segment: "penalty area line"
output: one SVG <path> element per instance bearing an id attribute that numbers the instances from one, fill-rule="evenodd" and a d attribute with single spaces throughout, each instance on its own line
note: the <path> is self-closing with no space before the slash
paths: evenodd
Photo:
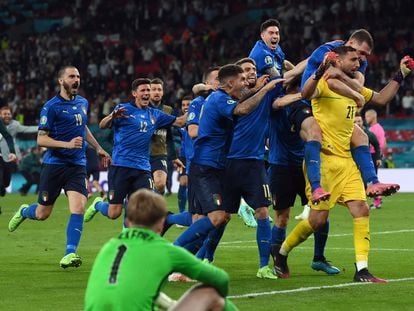
<path id="1" fill-rule="evenodd" d="M 354 286 L 369 285 L 375 284 L 376 283 L 353 282 L 351 283 L 347 283 L 332 285 L 319 286 L 307 287 L 302 287 L 294 289 L 282 290 L 263 292 L 254 293 L 250 293 L 238 295 L 233 295 L 227 297 L 233 299 L 249 298 L 253 298 L 263 296 L 294 293 L 302 292 L 306 292 L 324 289 L 341 288 Z M 409 278 L 391 279 L 386 280 L 391 283 L 392 282 L 397 282 L 414 281 L 414 277 L 407 277 Z"/>

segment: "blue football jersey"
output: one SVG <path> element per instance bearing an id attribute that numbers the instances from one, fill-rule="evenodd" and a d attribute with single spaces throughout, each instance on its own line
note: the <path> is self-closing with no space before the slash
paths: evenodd
<path id="1" fill-rule="evenodd" d="M 182 129 L 182 140 L 180 150 L 180 155 L 185 158 L 186 164 L 186 171 L 187 175 L 189 174 L 189 170 L 191 161 L 191 159 L 193 156 L 193 145 L 194 141 L 189 135 L 187 130 L 186 129 Z"/>
<path id="2" fill-rule="evenodd" d="M 283 92 L 282 84 L 280 82 L 273 90 L 268 92 L 263 98 L 258 107 L 249 114 L 244 116 L 238 117 L 234 129 L 233 136 L 228 156 L 228 158 L 239 159 L 255 159 L 264 160 L 265 144 L 268 132 L 268 123 L 273 101 L 277 96 L 279 94 Z"/>
<path id="3" fill-rule="evenodd" d="M 322 62 L 326 53 L 333 50 L 336 47 L 344 45 L 344 41 L 335 41 L 333 42 L 326 43 L 320 46 L 315 50 L 313 52 L 309 58 L 307 65 L 302 76 L 301 83 L 301 90 L 303 89 L 304 85 L 310 76 L 315 73 L 319 66 Z M 363 74 L 365 74 L 366 69 L 368 65 L 367 59 L 360 62 L 360 66 L 358 70 Z"/>
<path id="4" fill-rule="evenodd" d="M 187 114 L 187 122 L 186 120 L 187 125 L 194 124 L 198 125 L 200 116 L 201 109 L 205 101 L 205 98 L 201 96 L 197 96 L 199 97 L 194 98 L 190 103 Z"/>
<path id="5" fill-rule="evenodd" d="M 271 50 L 262 40 L 258 40 L 254 46 L 249 55 L 249 59 L 250 58 L 254 59 L 256 63 L 257 75 L 259 77 L 266 73 L 267 69 L 275 67 L 281 75 L 285 58 L 285 54 L 279 44 L 275 50 Z"/>
<path id="6" fill-rule="evenodd" d="M 112 125 L 114 132 L 114 147 L 112 157 L 113 163 L 111 165 L 127 167 L 148 171 L 151 169 L 149 160 L 150 152 L 150 145 L 151 139 L 156 129 L 171 125 L 176 119 L 176 117 L 164 113 L 160 110 L 149 107 L 143 109 L 139 108 L 133 103 L 121 103 L 114 108 L 118 109 L 122 107 L 126 108 L 124 113 L 128 118 L 113 118 Z"/>
<path id="7" fill-rule="evenodd" d="M 205 98 L 201 96 L 198 96 L 191 101 L 188 109 L 187 116 L 186 125 L 199 125 L 199 122 L 201 110 L 205 102 Z M 194 151 L 194 139 L 190 136 L 186 130 L 186 135 L 184 138 L 185 149 L 186 155 L 186 170 L 188 174 L 189 172 L 190 162 L 193 157 Z"/>
<path id="8" fill-rule="evenodd" d="M 181 141 L 180 139 L 179 156 L 181 158 L 186 158 L 186 150 L 185 141 L 185 137 L 188 136 L 187 131 L 185 128 L 179 128 L 180 137 Z"/>
<path id="9" fill-rule="evenodd" d="M 217 90 L 209 95 L 202 107 L 199 124 L 198 135 L 194 143 L 194 153 L 191 161 L 200 165 L 204 165 L 219 169 L 224 169 L 226 163 L 226 159 L 231 140 L 231 136 L 233 131 L 233 112 L 238 102 L 231 98 L 229 94 L 222 90 Z"/>
<path id="10" fill-rule="evenodd" d="M 304 143 L 297 132 L 293 132 L 292 125 L 288 119 L 290 105 L 281 109 L 271 111 L 269 126 L 269 155 L 268 160 L 270 164 L 285 165 L 302 165 L 304 154 Z"/>
<path id="11" fill-rule="evenodd" d="M 59 141 L 64 141 L 69 142 L 74 138 L 79 136 L 83 138 L 83 147 L 74 149 L 60 148 L 48 148 L 43 157 L 43 162 L 47 164 L 65 164 L 86 165 L 86 146 L 85 142 L 88 104 L 88 100 L 77 94 L 73 100 L 66 100 L 58 94 L 45 103 L 40 113 L 39 130 L 44 130 L 49 132 L 49 137 Z"/>

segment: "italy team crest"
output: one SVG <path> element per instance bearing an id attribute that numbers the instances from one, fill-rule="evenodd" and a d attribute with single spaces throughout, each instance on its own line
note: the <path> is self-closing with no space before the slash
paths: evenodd
<path id="1" fill-rule="evenodd" d="M 108 196 L 109 200 L 113 200 L 115 192 L 114 194 L 114 190 L 110 190 L 108 194 Z"/>
<path id="2" fill-rule="evenodd" d="M 213 199 L 214 203 L 218 206 L 221 206 L 222 202 L 222 198 L 220 194 L 213 194 Z"/>
<path id="3" fill-rule="evenodd" d="M 41 197 L 43 201 L 43 202 L 47 202 L 49 198 L 49 195 L 47 191 L 42 191 L 41 193 Z"/>

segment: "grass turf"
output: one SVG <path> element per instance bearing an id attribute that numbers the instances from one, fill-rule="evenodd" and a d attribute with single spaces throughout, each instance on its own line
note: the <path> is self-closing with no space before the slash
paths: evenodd
<path id="1" fill-rule="evenodd" d="M 231 279 L 231 293 L 234 303 L 242 310 L 330 310 L 412 310 L 413 305 L 414 279 L 413 265 L 414 251 L 414 228 L 411 211 L 414 201 L 414 194 L 399 194 L 384 199 L 383 209 L 371 211 L 371 238 L 370 271 L 375 275 L 390 280 L 388 284 L 352 284 L 354 255 L 352 232 L 352 220 L 345 208 L 338 206 L 331 212 L 331 229 L 326 251 L 326 257 L 343 271 L 337 276 L 329 276 L 321 272 L 315 272 L 310 267 L 313 251 L 313 239 L 309 239 L 290 254 L 289 261 L 291 272 L 291 279 L 262 280 L 255 277 L 258 266 L 258 254 L 255 239 L 255 229 L 246 227 L 238 217 L 234 215 L 217 250 L 215 264 L 229 272 Z M 64 251 L 66 226 L 68 218 L 67 202 L 64 196 L 60 197 L 50 218 L 44 222 L 36 222 L 27 220 L 13 233 L 7 232 L 7 225 L 10 218 L 22 203 L 33 203 L 37 198 L 33 195 L 24 197 L 14 194 L 9 194 L 0 201 L 2 212 L 0 216 L 0 226 L 2 234 L 0 238 L 0 310 L 82 310 L 84 294 L 90 269 L 97 252 L 106 241 L 120 232 L 123 220 L 110 221 L 97 214 L 92 222 L 85 224 L 83 235 L 78 252 L 83 257 L 83 265 L 77 269 L 60 269 L 59 263 Z M 193 284 L 173 283 L 166 286 L 165 292 L 176 299 Z M 172 241 L 182 230 L 174 226 L 166 233 L 166 238 Z M 171 210 L 176 212 L 176 195 L 167 198 Z M 290 229 L 297 222 L 292 216 L 301 212 L 298 206 L 292 210 Z"/>

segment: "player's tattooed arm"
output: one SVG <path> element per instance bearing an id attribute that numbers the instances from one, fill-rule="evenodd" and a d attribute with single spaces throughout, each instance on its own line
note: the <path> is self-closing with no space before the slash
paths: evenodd
<path id="1" fill-rule="evenodd" d="M 266 93 L 274 88 L 277 83 L 282 83 L 286 80 L 282 79 L 274 79 L 265 84 L 257 93 L 250 97 L 245 100 L 241 101 L 238 103 L 233 111 L 233 114 L 236 115 L 240 116 L 249 114 L 252 111 L 257 107 L 262 99 Z"/>
<path id="2" fill-rule="evenodd" d="M 293 103 L 303 98 L 300 92 L 299 93 L 289 94 L 286 95 L 278 98 L 273 101 L 272 108 L 275 109 L 280 109 Z"/>
<path id="3" fill-rule="evenodd" d="M 38 130 L 37 142 L 40 147 L 53 148 L 69 148 L 67 149 L 82 148 L 83 146 L 83 138 L 80 136 L 72 138 L 72 140 L 68 142 L 69 141 L 62 141 L 56 140 L 50 137 L 49 135 L 49 131 L 43 130 Z"/>
<path id="4" fill-rule="evenodd" d="M 295 65 L 289 61 L 288 60 L 284 60 L 283 67 L 283 71 L 287 71 L 291 70 L 295 68 Z"/>
<path id="5" fill-rule="evenodd" d="M 256 84 L 253 88 L 245 90 L 243 93 L 241 98 L 240 101 L 241 102 L 248 98 L 252 96 L 260 90 L 269 80 L 269 75 L 262 75 L 262 76 L 258 78 Z"/>

